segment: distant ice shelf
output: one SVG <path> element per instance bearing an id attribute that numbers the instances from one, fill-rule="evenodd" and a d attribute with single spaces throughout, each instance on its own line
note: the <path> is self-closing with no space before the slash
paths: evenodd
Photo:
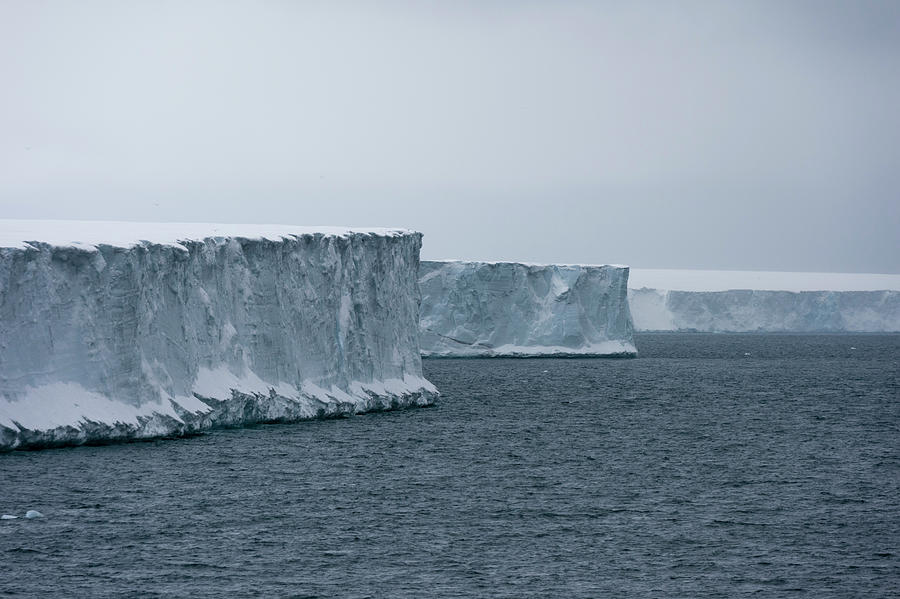
<path id="1" fill-rule="evenodd" d="M 658 270 L 632 269 L 628 295 L 635 328 L 640 331 L 760 332 L 900 332 L 900 275 L 843 273 L 808 273 L 740 271 Z"/>
<path id="2" fill-rule="evenodd" d="M 417 267 L 422 235 L 404 230 L 241 225 L 0 220 L 0 450 L 189 434 L 211 428 L 263 422 L 280 422 L 430 404 L 438 391 L 422 376 L 417 334 L 418 312 Z"/>
<path id="3" fill-rule="evenodd" d="M 423 357 L 504 357 L 573 356 L 628 357 L 637 355 L 633 340 L 633 328 L 626 297 L 628 268 L 623 266 L 548 265 L 501 262 L 424 261 L 420 264 L 419 284 L 422 295 L 420 323 L 420 343 Z"/>

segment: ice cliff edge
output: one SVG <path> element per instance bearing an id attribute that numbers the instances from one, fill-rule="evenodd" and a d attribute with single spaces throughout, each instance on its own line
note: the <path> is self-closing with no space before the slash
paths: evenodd
<path id="1" fill-rule="evenodd" d="M 420 346 L 424 357 L 477 357 L 581 356 L 628 357 L 636 355 L 632 322 L 627 302 L 628 266 L 543 265 L 501 262 L 421 261 L 419 273 L 419 284 L 422 295 L 420 323 Z"/>
<path id="2" fill-rule="evenodd" d="M 900 275 L 876 274 L 742 271 L 648 270 L 634 269 L 631 274 L 629 301 L 636 329 L 644 331 L 757 332 L 900 332 Z"/>
<path id="3" fill-rule="evenodd" d="M 187 434 L 210 428 L 261 422 L 289 421 L 431 403 L 438 393 L 422 374 L 417 336 L 418 306 L 417 273 L 421 234 L 402 230 L 319 228 L 272 226 L 0 220 L 0 449 L 7 449 Z"/>

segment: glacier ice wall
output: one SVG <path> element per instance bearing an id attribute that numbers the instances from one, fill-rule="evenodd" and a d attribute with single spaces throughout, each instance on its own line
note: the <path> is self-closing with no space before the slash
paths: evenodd
<path id="1" fill-rule="evenodd" d="M 66 223 L 72 233 L 48 232 L 43 243 L 39 223 L 32 223 L 33 235 L 19 220 L 0 223 L 0 281 L 0 449 L 188 434 L 214 427 L 303 419 L 427 404 L 434 400 L 437 391 L 422 376 L 417 334 L 418 310 L 417 273 L 421 234 L 403 231 L 314 231 L 284 227 L 262 234 L 252 225 L 244 237 L 232 226 L 226 235 L 211 225 L 209 235 L 197 224 L 193 238 L 169 241 L 149 224 L 133 225 L 136 242 L 123 242 L 113 229 L 103 236 L 92 229 L 79 238 L 77 223 Z M 90 241 L 59 242 L 70 238 Z"/>
<path id="2" fill-rule="evenodd" d="M 717 291 L 669 290 L 651 288 L 629 289 L 628 296 L 636 330 L 642 331 L 763 332 L 900 332 L 900 290 L 837 291 L 791 291 L 740 289 Z"/>
<path id="3" fill-rule="evenodd" d="M 455 262 L 421 261 L 419 283 L 422 296 L 420 320 L 420 346 L 424 357 L 439 357 L 581 355 L 586 356 L 634 356 L 633 328 L 626 297 L 629 268 L 620 266 L 536 265 L 505 262 Z"/>

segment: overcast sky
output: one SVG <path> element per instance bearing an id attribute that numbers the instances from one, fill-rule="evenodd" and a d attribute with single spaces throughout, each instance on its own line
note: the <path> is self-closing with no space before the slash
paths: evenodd
<path id="1" fill-rule="evenodd" d="M 0 217 L 400 226 L 425 232 L 423 257 L 630 264 L 635 267 L 719 268 L 900 273 L 900 2 L 625 2 L 505 1 L 389 2 L 0 1 Z"/>

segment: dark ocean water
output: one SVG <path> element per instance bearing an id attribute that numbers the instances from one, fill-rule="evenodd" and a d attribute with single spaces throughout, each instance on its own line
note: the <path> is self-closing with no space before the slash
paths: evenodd
<path id="1" fill-rule="evenodd" d="M 641 358 L 633 360 L 427 360 L 425 373 L 444 393 L 438 407 L 333 420 L 216 432 L 192 439 L 0 454 L 0 512 L 22 515 L 28 508 L 42 511 L 45 519 L 0 521 L 0 595 L 72 597 L 102 596 L 491 597 L 737 597 L 741 596 L 880 597 L 900 596 L 900 335 L 640 335 Z"/>

